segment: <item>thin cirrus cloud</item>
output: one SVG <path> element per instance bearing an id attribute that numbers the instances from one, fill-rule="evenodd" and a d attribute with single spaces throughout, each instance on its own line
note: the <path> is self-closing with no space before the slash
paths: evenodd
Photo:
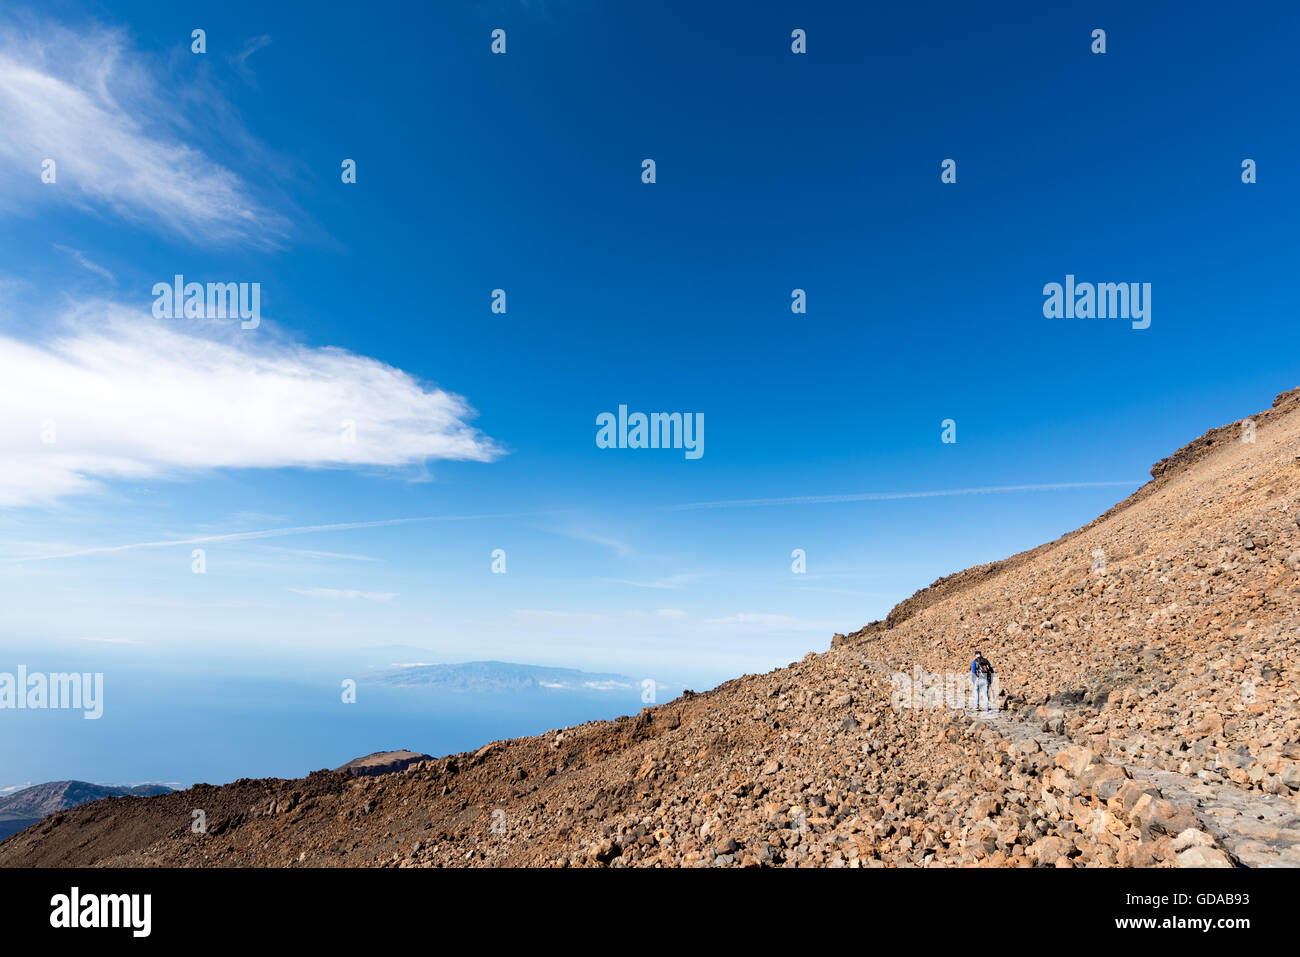
<path id="1" fill-rule="evenodd" d="M 270 248 L 280 245 L 289 232 L 289 222 L 257 200 L 244 179 L 191 144 L 194 125 L 174 107 L 178 98 L 166 94 L 173 81 L 151 72 L 120 31 L 102 29 L 79 31 L 39 21 L 18 25 L 0 20 L 0 182 L 0 204 L 16 212 L 53 201 L 108 211 L 146 226 L 215 245 L 241 243 Z M 42 163 L 54 160 L 55 182 L 42 182 Z M 214 110 L 227 111 L 225 103 L 212 103 Z"/>
<path id="2" fill-rule="evenodd" d="M 338 589 L 322 587 L 314 587 L 310 588 L 294 588 L 289 591 L 305 596 L 325 598 L 335 600 L 355 600 L 359 599 L 377 601 L 388 601 L 398 596 L 396 592 L 373 592 L 350 589 Z"/>
<path id="3" fill-rule="evenodd" d="M 71 547 L 53 543 L 16 541 L 0 542 L 0 546 L 25 546 L 25 553 L 9 560 L 12 564 L 114 554 L 128 551 L 235 542 L 425 523 L 533 518 L 567 511 L 562 508 L 512 512 L 477 514 L 447 514 L 249 530 L 108 545 Z M 971 488 L 897 493 L 861 493 L 849 495 L 801 496 L 773 499 L 751 499 L 645 507 L 654 510 L 676 510 L 701 508 L 777 506 L 850 502 L 1057 490 L 1139 484 L 1119 481 L 1106 481 Z M 667 590 L 680 588 L 713 577 L 712 573 L 683 573 L 656 580 L 602 579 L 607 582 L 641 588 Z M 813 587 L 800 583 L 799 591 L 819 591 L 858 595 L 874 593 Z M 307 551 L 300 554 L 310 556 L 367 559 L 363 556 Z M 807 576 L 808 581 L 830 578 L 856 576 L 822 574 Z"/>
<path id="4" fill-rule="evenodd" d="M 111 283 L 115 283 L 116 279 L 112 272 L 89 259 L 79 250 L 55 243 L 54 248 L 67 253 L 76 262 L 85 269 L 105 279 Z"/>
<path id="5" fill-rule="evenodd" d="M 316 348 L 234 333 L 223 339 L 186 332 L 183 324 L 163 322 L 111 303 L 77 305 L 63 319 L 58 336 L 36 344 L 0 335 L 0 506 L 40 505 L 94 490 L 108 480 L 166 478 L 225 468 L 322 468 L 397 467 L 435 459 L 489 462 L 504 453 L 495 442 L 467 422 L 475 415 L 463 397 L 424 385 L 399 368 L 337 348 Z"/>
<path id="6" fill-rule="evenodd" d="M 1060 483 L 1047 483 L 896 492 L 868 492 L 858 493 L 708 501 L 661 506 L 665 510 L 683 511 L 722 508 L 737 508 L 821 504 L 839 504 L 872 501 L 884 501 L 962 496 L 1068 490 L 1111 487 L 1135 487 L 1144 484 L 1142 480 L 1104 480 Z"/>
<path id="7" fill-rule="evenodd" d="M 633 554 L 635 550 L 629 544 L 613 537 L 579 527 L 567 527 L 569 528 L 555 529 L 556 533 L 583 542 L 599 546 L 610 550 L 620 557 L 627 557 Z"/>

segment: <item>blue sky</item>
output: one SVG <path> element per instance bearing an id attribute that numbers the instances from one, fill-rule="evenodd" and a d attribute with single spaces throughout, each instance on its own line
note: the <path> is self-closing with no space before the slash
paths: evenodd
<path id="1" fill-rule="evenodd" d="M 995 14 L 980 5 L 719 4 L 449 3 L 350 7 L 59 3 L 7 6 L 0 28 L 0 360 L 7 378 L 0 418 L 0 643 L 14 655 L 51 647 L 179 662 L 217 655 L 251 671 L 265 658 L 308 661 L 367 644 L 414 644 L 450 661 L 491 658 L 646 674 L 697 685 L 785 663 L 874 618 L 935 577 L 1032 546 L 1088 521 L 1144 481 L 1151 463 L 1212 426 L 1245 416 L 1298 383 L 1293 42 L 1300 13 L 1285 5 L 1014 4 Z M 262 324 L 154 319 L 152 286 L 180 272 L 190 281 L 260 282 Z M 1152 283 L 1152 324 L 1043 318 L 1043 285 L 1070 274 L 1087 281 Z M 597 448 L 595 417 L 618 409 L 703 414 L 706 453 Z M 358 442 L 339 445 L 342 417 L 357 421 Z M 808 53 L 791 53 L 792 29 L 807 30 Z M 918 492 L 1049 487 L 936 497 Z M 1092 29 L 1106 29 L 1107 53 L 1090 53 Z M 939 182 L 943 159 L 957 160 L 957 183 Z M 494 28 L 507 31 L 506 55 L 489 52 Z M 794 288 L 807 290 L 807 314 L 790 312 Z M 192 29 L 206 29 L 206 53 L 190 52 Z M 1240 181 L 1244 158 L 1258 163 L 1258 183 Z M 492 550 L 505 549 L 507 574 L 492 574 Z M 507 291 L 506 314 L 489 309 L 494 288 Z M 807 574 L 790 571 L 795 548 L 807 551 Z M 191 572 L 194 547 L 206 549 L 206 574 Z M 357 183 L 341 182 L 343 159 L 357 161 Z M 957 443 L 939 441 L 946 418 L 957 421 Z M 642 159 L 655 159 L 657 182 L 641 182 Z M 44 159 L 57 160 L 57 182 L 41 182 Z"/>

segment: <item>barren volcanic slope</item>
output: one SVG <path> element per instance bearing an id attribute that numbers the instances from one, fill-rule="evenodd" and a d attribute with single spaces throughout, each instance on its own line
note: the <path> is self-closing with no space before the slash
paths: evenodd
<path id="1" fill-rule="evenodd" d="M 60 813 L 0 845 L 3 865 L 798 865 L 1191 866 L 1297 862 L 1300 749 L 1296 631 L 1300 596 L 1300 398 L 1297 390 L 1255 417 L 1256 441 L 1245 443 L 1239 423 L 1213 431 L 1152 468 L 1153 481 L 1090 525 L 1032 551 L 941 580 L 854 635 L 836 636 L 829 650 L 765 675 L 749 675 L 626 718 L 491 745 L 377 777 L 321 771 L 301 780 L 247 780 L 144 799 L 103 801 Z M 891 673 L 956 672 L 958 688 L 977 645 L 998 666 L 1007 708 L 988 719 L 954 707 L 891 707 Z M 206 811 L 207 834 L 190 833 L 194 809 Z"/>

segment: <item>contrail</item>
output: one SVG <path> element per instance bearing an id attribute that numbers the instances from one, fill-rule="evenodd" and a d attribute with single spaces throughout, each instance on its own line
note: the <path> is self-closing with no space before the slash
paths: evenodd
<path id="1" fill-rule="evenodd" d="M 251 540 L 305 534 L 371 528 L 440 521 L 462 521 L 510 518 L 536 514 L 526 512 L 456 516 L 428 516 L 357 522 L 278 528 L 184 538 L 85 548 L 65 552 L 14 559 L 14 564 L 119 552 L 123 551 Z"/>
<path id="2" fill-rule="evenodd" d="M 244 541 L 297 535 L 435 522 L 487 520 L 554 515 L 562 511 L 553 509 L 509 513 L 427 516 L 278 528 L 86 548 L 9 560 L 13 564 L 107 554 L 135 550 Z M 668 511 L 861 502 L 1023 492 L 1140 485 L 1144 482 L 1122 481 L 1083 482 L 984 487 L 904 492 L 870 492 L 830 495 L 726 500 L 650 506 L 653 511 Z"/>
<path id="3" fill-rule="evenodd" d="M 1047 491 L 1086 488 L 1142 485 L 1143 481 L 1098 481 L 1088 482 L 1001 486 L 905 492 L 872 492 L 832 495 L 711 501 L 675 505 L 659 506 L 661 510 L 682 510 L 816 504 L 909 499 L 1034 491 Z"/>

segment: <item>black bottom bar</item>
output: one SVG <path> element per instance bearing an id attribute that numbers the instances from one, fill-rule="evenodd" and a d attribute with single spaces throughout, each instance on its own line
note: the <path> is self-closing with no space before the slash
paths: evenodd
<path id="1" fill-rule="evenodd" d="M 1066 870 L 677 871 L 367 870 L 67 870 L 0 871 L 0 911 L 5 912 L 6 941 L 33 939 L 152 941 L 168 944 L 328 943 L 390 945 L 438 926 L 481 929 L 485 942 L 530 926 L 535 934 L 586 937 L 618 915 L 620 928 L 633 932 L 641 915 L 656 938 L 679 922 L 744 920 L 744 914 L 780 925 L 782 915 L 801 924 L 817 915 L 827 935 L 848 931 L 838 925 L 866 921 L 965 937 L 969 915 L 979 915 L 979 938 L 996 926 L 1020 940 L 1040 939 L 1025 934 L 1130 936 L 1183 943 L 1193 934 L 1230 946 L 1259 931 L 1278 933 L 1292 925 L 1293 874 L 1282 871 Z M 95 920 L 118 927 L 72 927 L 75 889 L 76 923 Z"/>

